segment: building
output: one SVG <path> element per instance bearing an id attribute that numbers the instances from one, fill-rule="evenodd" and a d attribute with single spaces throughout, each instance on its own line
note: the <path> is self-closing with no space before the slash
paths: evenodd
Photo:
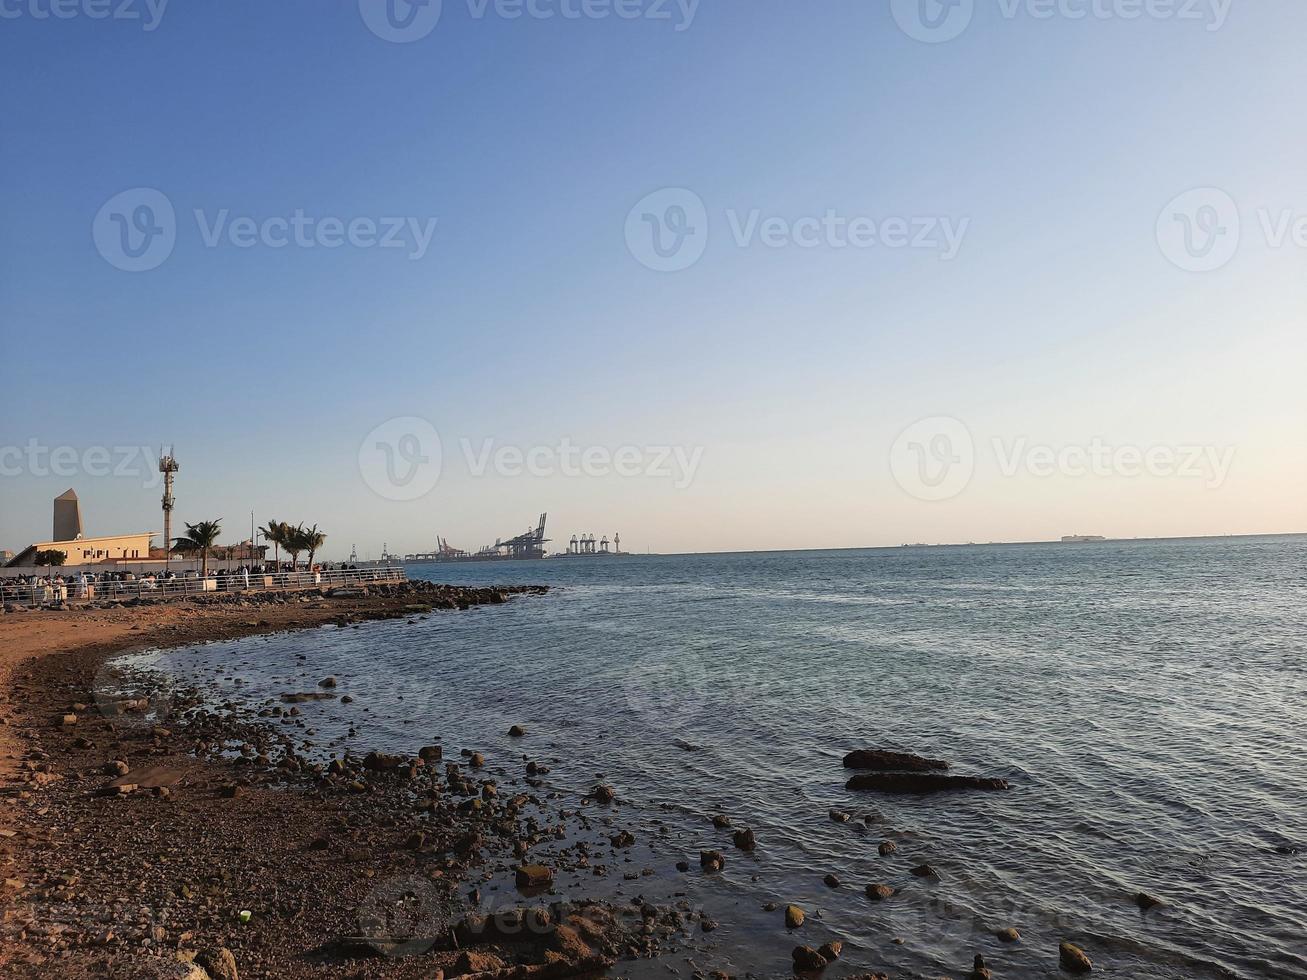
<path id="1" fill-rule="evenodd" d="M 37 543 L 29 546 L 7 562 L 8 567 L 25 567 L 34 565 L 36 553 L 43 551 L 59 551 L 65 555 L 65 564 L 69 566 L 126 560 L 150 560 L 150 542 L 154 532 L 141 532 L 136 534 L 91 538 L 80 538 L 69 541 L 51 541 Z"/>
<path id="2" fill-rule="evenodd" d="M 84 537 L 79 500 L 74 490 L 70 489 L 53 501 L 53 534 L 51 540 L 32 544 L 1 563 L 6 567 L 34 567 L 37 552 L 56 551 L 64 554 L 66 566 L 133 560 L 148 561 L 151 556 L 151 542 L 154 532 L 146 532 L 90 538 Z"/>

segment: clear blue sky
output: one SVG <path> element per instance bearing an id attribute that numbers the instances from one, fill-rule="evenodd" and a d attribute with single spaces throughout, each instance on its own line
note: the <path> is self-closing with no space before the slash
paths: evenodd
<path id="1" fill-rule="evenodd" d="M 249 516 L 318 522 L 331 533 L 331 554 L 425 548 L 437 532 L 466 547 L 517 531 L 548 509 L 556 535 L 620 530 L 629 547 L 662 551 L 1045 538 L 1067 533 L 1168 534 L 1307 530 L 1306 243 L 1269 244 L 1257 214 L 1307 216 L 1305 6 L 1296 0 L 1197 4 L 1187 16 L 1126 18 L 1134 0 L 1097 0 L 1105 16 L 1038 18 L 1039 1 L 977 0 L 967 29 L 947 43 L 921 43 L 899 29 L 888 2 L 711 2 L 658 19 L 504 17 L 469 0 L 445 0 L 439 23 L 422 39 L 394 44 L 370 30 L 355 0 L 171 2 L 152 31 L 141 21 L 90 18 L 85 0 L 65 19 L 39 17 L 51 0 L 4 0 L 1 22 L 0 447 L 120 447 L 177 443 L 179 519 L 226 518 L 235 538 Z M 0 547 L 18 548 L 48 533 L 50 498 L 76 486 L 92 534 L 160 527 L 156 491 L 141 476 L 51 475 L 23 460 L 0 476 Z M 759 216 L 944 217 L 967 228 L 955 258 L 924 248 L 737 245 L 730 222 Z M 220 218 L 289 218 L 298 210 L 313 219 L 438 219 L 428 250 L 414 261 L 409 248 L 206 245 L 203 226 Z M 1170 262 L 1154 228 L 1168 201 L 1194 187 L 1218 187 L 1239 206 L 1240 250 L 1221 269 L 1193 273 Z M 623 231 L 635 202 L 664 187 L 691 188 L 707 208 L 707 250 L 689 269 L 658 273 L 637 261 Z M 1097 438 L 1112 447 L 1235 450 L 1225 475 L 1036 472 L 1002 462 L 1025 446 L 1087 447 Z M 409 415 L 430 420 L 444 445 L 440 483 L 418 501 L 391 500 L 360 473 L 359 448 L 376 426 Z M 176 210 L 176 248 L 151 271 L 124 272 L 98 251 L 92 228 L 105 202 L 134 187 L 159 190 Z M 638 447 L 652 472 L 638 476 L 473 474 L 461 441 L 505 447 Z M 975 441 L 974 473 L 964 489 L 940 501 L 914 495 L 896 436 L 916 421 L 958 418 Z M 686 488 L 652 466 L 660 445 L 703 451 Z M 643 16 L 662 7 L 656 0 L 627 0 Z"/>

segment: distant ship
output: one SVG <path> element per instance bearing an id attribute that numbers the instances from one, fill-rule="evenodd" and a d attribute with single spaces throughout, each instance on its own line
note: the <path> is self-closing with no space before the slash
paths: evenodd
<path id="1" fill-rule="evenodd" d="M 1061 538 L 1061 543 L 1086 543 L 1103 542 L 1107 540 L 1105 536 L 1091 535 L 1068 535 Z"/>

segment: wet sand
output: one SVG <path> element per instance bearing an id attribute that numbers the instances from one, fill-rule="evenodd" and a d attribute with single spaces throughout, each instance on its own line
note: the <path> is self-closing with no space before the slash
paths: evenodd
<path id="1" fill-rule="evenodd" d="M 599 972 L 620 959 L 648 958 L 697 928 L 695 911 L 629 901 L 618 907 L 580 897 L 582 883 L 616 877 L 644 876 L 603 795 L 561 801 L 540 790 L 542 770 L 526 753 L 511 763 L 521 777 L 489 780 L 470 751 L 431 746 L 419 757 L 344 758 L 329 768 L 302 756 L 295 698 L 334 698 L 331 686 L 291 693 L 273 717 L 251 720 L 206 704 L 198 692 L 171 689 L 124 694 L 107 681 L 105 662 L 119 654 L 331 625 L 366 629 L 367 620 L 454 614 L 473 605 L 540 600 L 506 591 L 414 584 L 372 588 L 367 596 L 329 597 L 313 590 L 274 604 L 231 605 L 229 596 L 100 610 L 27 612 L 0 617 L 0 859 L 3 869 L 0 975 L 43 977 L 182 977 L 279 976 L 423 977 L 476 974 L 539 978 Z M 573 900 L 561 903 L 553 886 L 566 880 Z"/>

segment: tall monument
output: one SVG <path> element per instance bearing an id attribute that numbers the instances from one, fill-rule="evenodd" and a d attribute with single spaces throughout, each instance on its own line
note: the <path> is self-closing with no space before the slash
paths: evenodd
<path id="1" fill-rule="evenodd" d="M 83 535 L 79 498 L 71 488 L 54 500 L 53 511 L 53 540 L 59 542 L 76 540 Z"/>
<path id="2" fill-rule="evenodd" d="M 161 450 L 159 469 L 164 479 L 164 491 L 162 499 L 162 503 L 164 526 L 164 538 L 165 560 L 166 564 L 170 559 L 173 543 L 171 535 L 171 515 L 175 502 L 173 491 L 174 474 L 179 470 L 179 466 L 172 454 L 172 448 L 168 447 Z"/>

